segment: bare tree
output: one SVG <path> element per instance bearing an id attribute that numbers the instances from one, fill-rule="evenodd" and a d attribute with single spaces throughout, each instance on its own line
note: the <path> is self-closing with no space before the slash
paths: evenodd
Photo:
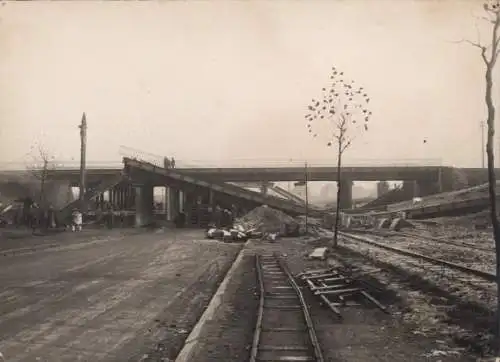
<path id="1" fill-rule="evenodd" d="M 31 147 L 30 154 L 32 160 L 28 166 L 28 169 L 33 177 L 38 180 L 39 184 L 39 190 L 38 201 L 41 207 L 44 208 L 47 206 L 46 193 L 46 186 L 48 177 L 50 172 L 56 168 L 54 156 L 49 153 L 43 145 L 39 144 Z"/>
<path id="2" fill-rule="evenodd" d="M 481 18 L 490 25 L 490 38 L 486 44 L 480 41 L 474 42 L 467 40 L 464 41 L 479 49 L 481 57 L 485 67 L 484 79 L 486 84 L 484 98 L 487 110 L 487 142 L 486 147 L 488 175 L 488 186 L 490 205 L 490 214 L 493 230 L 496 252 L 497 297 L 496 332 L 495 351 L 497 355 L 500 353 L 500 224 L 497 215 L 496 192 L 496 179 L 494 167 L 494 146 L 495 124 L 495 107 L 492 94 L 493 86 L 493 71 L 500 52 L 500 36 L 499 32 L 500 24 L 500 0 L 488 0 L 483 3 L 485 15 Z"/>
<path id="3" fill-rule="evenodd" d="M 307 126 L 310 134 L 314 137 L 324 137 L 325 144 L 329 147 L 335 147 L 337 155 L 337 200 L 333 246 L 336 247 L 338 243 L 338 231 L 340 220 L 340 214 L 342 179 L 341 168 L 343 154 L 351 145 L 356 135 L 360 132 L 368 131 L 368 123 L 372 113 L 366 108 L 370 100 L 363 87 L 357 87 L 353 81 L 349 81 L 344 78 L 344 73 L 333 67 L 330 77 L 330 84 L 326 87 L 322 89 L 322 96 L 318 99 L 312 99 L 312 104 L 308 106 L 308 113 L 305 117 L 308 122 Z"/>

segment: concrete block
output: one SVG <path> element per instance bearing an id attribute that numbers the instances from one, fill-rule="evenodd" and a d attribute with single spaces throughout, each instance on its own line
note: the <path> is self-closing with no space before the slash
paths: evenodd
<path id="1" fill-rule="evenodd" d="M 389 227 L 390 230 L 394 231 L 398 231 L 404 228 L 412 228 L 413 226 L 412 224 L 405 220 L 401 218 L 395 218 L 391 223 Z"/>
<path id="2" fill-rule="evenodd" d="M 328 252 L 327 247 L 323 247 L 319 248 L 316 248 L 309 254 L 309 258 L 314 259 L 326 260 L 327 250 Z"/>
<path id="3" fill-rule="evenodd" d="M 391 223 L 390 219 L 386 218 L 382 218 L 384 219 L 379 220 L 377 227 L 377 229 L 386 229 L 390 227 Z"/>

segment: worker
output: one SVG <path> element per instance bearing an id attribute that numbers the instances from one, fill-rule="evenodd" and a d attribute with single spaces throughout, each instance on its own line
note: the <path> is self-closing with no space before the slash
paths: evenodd
<path id="1" fill-rule="evenodd" d="M 174 157 L 173 156 L 170 162 L 171 168 L 175 168 L 175 164 L 176 165 Z"/>
<path id="2" fill-rule="evenodd" d="M 52 205 L 49 205 L 49 207 L 47 213 L 47 217 L 46 224 L 48 229 L 51 229 L 56 227 L 55 217 L 55 213 L 54 209 Z"/>
<path id="3" fill-rule="evenodd" d="M 171 167 L 171 162 L 168 157 L 164 157 L 164 168 L 167 169 Z"/>
<path id="4" fill-rule="evenodd" d="M 82 230 L 82 226 L 83 220 L 82 214 L 78 209 L 74 208 L 73 210 L 72 217 L 72 223 L 71 228 L 73 232 L 78 231 L 78 232 Z"/>
<path id="5" fill-rule="evenodd" d="M 114 211 L 113 204 L 110 202 L 107 203 L 107 208 L 106 212 L 107 216 L 106 221 L 107 227 L 110 229 L 112 229 L 114 225 Z"/>
<path id="6" fill-rule="evenodd" d="M 220 228 L 221 226 L 222 210 L 220 206 L 218 205 L 217 204 L 213 213 L 213 223 L 214 223 L 216 228 Z"/>

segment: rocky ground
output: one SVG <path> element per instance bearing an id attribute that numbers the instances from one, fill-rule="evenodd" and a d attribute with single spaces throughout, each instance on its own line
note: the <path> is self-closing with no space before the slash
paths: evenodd
<path id="1" fill-rule="evenodd" d="M 494 284 L 470 276 L 466 274 L 449 270 L 361 243 L 344 239 L 335 253 L 335 259 L 339 262 L 366 268 L 375 266 L 381 269 L 380 273 L 374 274 L 373 278 L 379 283 L 398 294 L 404 302 L 397 311 L 403 319 L 415 325 L 415 333 L 433 336 L 437 339 L 446 341 L 450 346 L 454 345 L 464 348 L 463 352 L 472 353 L 480 356 L 489 354 L 491 346 L 491 329 L 493 321 L 493 309 L 495 301 L 495 288 Z M 432 250 L 428 250 L 427 255 L 433 255 Z"/>

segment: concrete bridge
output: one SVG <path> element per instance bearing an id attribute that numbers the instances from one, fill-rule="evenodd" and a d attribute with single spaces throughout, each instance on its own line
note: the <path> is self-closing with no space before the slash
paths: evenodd
<path id="1" fill-rule="evenodd" d="M 429 167 L 409 166 L 380 166 L 376 167 L 342 167 L 342 182 L 341 207 L 350 208 L 352 204 L 352 181 L 373 181 L 396 180 L 405 182 L 407 187 L 414 189 L 413 194 L 423 196 L 443 191 L 451 191 L 453 187 L 451 177 L 451 168 L 433 166 Z M 235 182 L 239 183 L 257 182 L 262 183 L 262 193 L 266 193 L 269 188 L 269 182 L 280 181 L 302 181 L 306 179 L 306 172 L 305 167 L 262 167 L 246 168 L 242 167 L 222 168 L 176 168 L 175 170 L 192 178 L 213 182 Z M 77 186 L 79 181 L 79 168 L 68 168 L 66 169 L 49 170 L 48 179 L 71 186 Z M 88 184 L 98 184 L 115 178 L 122 170 L 117 168 L 89 168 L 86 172 L 86 179 Z M 312 166 L 307 168 L 307 180 L 312 181 L 337 181 L 336 167 Z M 0 175 L 0 182 L 21 180 L 27 172 L 15 171 L 2 171 Z"/>
<path id="2" fill-rule="evenodd" d="M 340 200 L 341 208 L 350 208 L 352 203 L 352 181 L 382 181 L 386 180 L 403 181 L 405 189 L 411 189 L 413 196 L 426 196 L 434 193 L 450 191 L 458 188 L 455 181 L 456 169 L 451 167 L 435 166 L 357 166 L 355 167 L 342 167 L 342 192 Z M 217 184 L 227 188 L 232 188 L 225 183 L 234 182 L 261 185 L 261 192 L 264 196 L 272 186 L 271 182 L 280 181 L 303 181 L 306 177 L 305 166 L 288 166 L 286 167 L 229 167 L 177 168 L 173 170 L 187 178 L 211 184 Z M 86 173 L 87 185 L 92 189 L 99 190 L 116 184 L 115 180 L 122 172 L 124 168 L 112 167 L 100 167 L 96 168 L 88 167 Z M 57 189 L 67 189 L 72 186 L 78 186 L 79 178 L 79 169 L 74 167 L 49 170 L 48 177 L 50 183 L 59 186 L 51 187 L 51 193 L 58 193 Z M 307 170 L 307 180 L 312 181 L 337 181 L 336 167 L 316 166 L 309 166 Z M 0 194 L 7 184 L 24 184 L 29 177 L 29 173 L 24 170 L 12 170 L 8 171 L 0 171 Z M 486 179 L 486 171 L 481 169 L 460 169 L 461 173 L 476 183 Z M 138 160 L 130 158 L 124 158 L 124 164 L 130 164 Z M 500 170 L 496 170 L 498 178 L 500 176 Z M 297 199 L 293 205 L 300 205 Z M 233 186 L 241 190 L 243 187 Z M 153 164 L 156 168 L 160 166 Z"/>

